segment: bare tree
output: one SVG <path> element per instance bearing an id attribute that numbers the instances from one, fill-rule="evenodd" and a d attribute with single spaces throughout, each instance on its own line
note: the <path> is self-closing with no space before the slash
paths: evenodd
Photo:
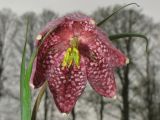
<path id="1" fill-rule="evenodd" d="M 4 10 L 0 11 L 0 96 L 1 96 L 4 90 L 3 85 L 3 83 L 6 79 L 5 75 L 4 77 L 3 74 L 4 69 L 5 51 L 6 53 L 5 49 L 6 51 L 5 47 L 7 42 L 8 36 L 9 35 L 14 38 L 17 31 L 17 27 L 16 26 L 14 30 L 12 27 L 12 25 L 16 25 L 16 20 L 15 22 L 16 17 L 14 13 L 11 13 L 13 12 L 9 9 L 2 9 Z M 12 33 L 10 32 L 13 31 Z"/>

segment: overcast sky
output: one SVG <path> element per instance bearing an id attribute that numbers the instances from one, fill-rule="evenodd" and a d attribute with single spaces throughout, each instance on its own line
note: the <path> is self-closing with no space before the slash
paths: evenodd
<path id="1" fill-rule="evenodd" d="M 147 14 L 148 16 L 153 17 L 156 22 L 160 22 L 160 0 L 0 0 L 0 9 L 5 8 L 10 8 L 15 12 L 20 15 L 23 13 L 27 11 L 35 11 L 33 12 L 39 13 L 44 9 L 49 9 L 54 11 L 62 15 L 66 13 L 79 10 L 85 13 L 89 14 L 95 10 L 99 7 L 103 7 L 116 4 L 125 4 L 129 3 L 134 2 L 138 3 L 140 6 L 140 8 L 135 8 L 138 9 L 143 9 L 143 13 Z"/>

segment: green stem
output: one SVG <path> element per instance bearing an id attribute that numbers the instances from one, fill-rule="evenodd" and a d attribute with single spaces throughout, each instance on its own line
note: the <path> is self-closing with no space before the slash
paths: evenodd
<path id="1" fill-rule="evenodd" d="M 134 4 L 135 5 L 138 7 L 140 6 L 136 3 L 129 3 L 131 4 L 126 4 L 128 5 L 123 6 L 114 12 L 110 15 L 105 18 L 100 22 L 96 25 L 99 26 L 100 26 L 110 18 L 114 15 L 118 13 L 118 12 L 126 7 Z"/>
<path id="2" fill-rule="evenodd" d="M 40 103 L 44 94 L 47 87 L 47 81 L 46 81 L 41 88 L 39 93 L 37 97 L 33 108 L 31 120 L 36 120 L 37 112 L 39 108 Z"/>
<path id="3" fill-rule="evenodd" d="M 148 39 L 145 35 L 134 33 L 121 33 L 123 34 L 110 35 L 109 38 L 110 40 L 114 40 L 127 37 L 137 37 L 142 38 L 146 40 L 146 51 L 148 54 L 148 48 L 147 50 L 148 46 Z"/>

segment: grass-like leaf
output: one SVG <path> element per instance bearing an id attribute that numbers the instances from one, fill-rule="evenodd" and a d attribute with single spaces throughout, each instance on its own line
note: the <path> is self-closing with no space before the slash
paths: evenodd
<path id="1" fill-rule="evenodd" d="M 105 18 L 97 24 L 97 26 L 101 26 L 103 24 L 110 18 L 114 15 L 118 13 L 118 12 L 126 7 L 134 4 L 135 5 L 138 7 L 140 6 L 136 3 L 131 3 L 129 4 L 128 4 L 124 6 L 121 7 L 110 15 Z"/>
<path id="2" fill-rule="evenodd" d="M 30 120 L 31 118 L 31 96 L 30 91 L 29 82 L 26 78 L 25 76 L 26 74 L 26 67 L 25 69 L 26 62 L 25 64 L 26 56 L 26 48 L 28 40 L 27 35 L 28 35 L 29 21 L 28 19 L 27 21 L 27 25 L 25 39 L 25 43 L 22 56 L 21 68 L 20 75 L 20 98 L 21 114 L 21 120 Z"/>
<path id="3" fill-rule="evenodd" d="M 36 49 L 35 50 L 31 56 L 27 69 L 25 66 L 26 66 L 26 61 L 25 63 L 26 57 L 26 48 L 28 40 L 28 39 L 27 35 L 28 37 L 29 24 L 29 20 L 27 20 L 27 25 L 25 38 L 25 42 L 23 51 L 21 64 L 20 79 L 20 98 L 21 114 L 21 120 L 31 120 L 31 95 L 29 83 L 30 78 L 32 71 L 32 66 L 35 58 L 38 52 L 39 47 L 41 46 L 46 37 L 53 31 L 51 30 L 47 33 L 46 34 L 43 38 L 41 42 L 40 46 Z"/>

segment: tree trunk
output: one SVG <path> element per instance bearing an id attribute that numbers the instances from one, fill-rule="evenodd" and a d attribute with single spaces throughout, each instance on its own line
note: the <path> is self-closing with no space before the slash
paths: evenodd
<path id="1" fill-rule="evenodd" d="M 48 118 L 48 91 L 46 89 L 45 94 L 44 107 L 44 120 L 47 120 Z"/>
<path id="2" fill-rule="evenodd" d="M 149 70 L 150 66 L 150 54 L 148 49 L 148 45 L 147 47 L 147 51 L 146 58 L 147 62 L 146 63 L 146 72 L 147 76 L 146 74 L 147 84 L 147 97 L 146 95 L 147 101 L 148 114 L 147 118 L 148 116 L 148 120 L 153 120 L 153 108 L 152 110 L 153 103 L 152 96 L 152 92 L 154 88 L 152 88 L 153 80 L 151 83 L 150 72 L 150 68 Z"/>
<path id="3" fill-rule="evenodd" d="M 72 120 L 76 120 L 76 116 L 75 109 L 74 107 L 71 113 L 72 117 Z"/>
<path id="4" fill-rule="evenodd" d="M 129 120 L 130 116 L 129 118 L 129 87 L 130 83 L 129 79 L 130 65 L 131 64 L 127 64 L 127 65 L 124 70 L 124 81 L 122 91 L 123 106 L 122 113 L 122 120 Z M 132 37 L 129 37 L 126 41 L 126 49 L 127 55 L 130 59 L 131 58 L 130 54 L 131 48 L 132 41 L 131 43 Z M 132 24 L 133 26 L 132 19 L 132 11 L 129 11 L 129 25 L 128 32 L 131 33 L 132 31 Z"/>
<path id="5" fill-rule="evenodd" d="M 104 106 L 104 101 L 102 96 L 100 96 L 100 120 L 103 120 L 103 116 Z"/>
<path id="6" fill-rule="evenodd" d="M 3 65 L 4 57 L 2 52 L 3 50 L 3 43 L 0 38 L 0 98 L 2 96 L 3 86 L 2 71 L 3 73 Z M 0 35 L 0 37 L 1 37 L 1 36 Z"/>
<path id="7" fill-rule="evenodd" d="M 122 89 L 122 91 L 123 105 L 122 116 L 122 120 L 129 120 L 129 80 L 128 76 L 129 72 L 129 65 L 127 65 L 126 69 L 125 67 L 124 78 L 125 78 L 124 85 Z"/>

